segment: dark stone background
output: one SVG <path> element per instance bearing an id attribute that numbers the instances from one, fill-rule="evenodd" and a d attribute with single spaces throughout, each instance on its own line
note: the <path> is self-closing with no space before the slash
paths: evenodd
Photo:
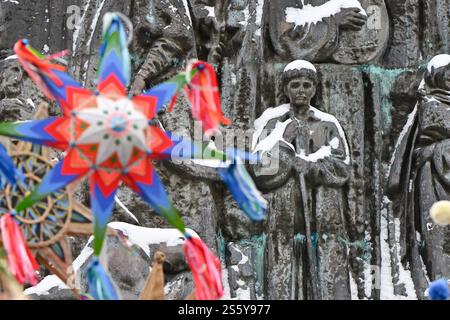
<path id="1" fill-rule="evenodd" d="M 358 297 L 372 299 L 392 297 L 392 287 L 397 297 L 413 298 L 403 277 L 408 266 L 401 264 L 397 239 L 395 213 L 385 195 L 384 188 L 390 160 L 396 141 L 409 113 L 415 105 L 417 91 L 424 65 L 436 54 L 449 52 L 449 34 L 450 0 L 385 0 L 390 20 L 389 41 L 384 54 L 371 64 L 350 66 L 323 63 L 319 65 L 320 84 L 315 104 L 322 110 L 336 116 L 346 131 L 349 140 L 353 163 L 352 178 L 348 190 L 348 212 L 352 228 L 349 246 L 352 256 L 352 275 L 356 280 Z M 0 120 L 29 119 L 34 111 L 29 99 L 37 106 L 44 98 L 14 60 L 3 60 L 12 54 L 12 45 L 20 38 L 29 38 L 33 46 L 43 52 L 55 52 L 68 48 L 72 51 L 69 61 L 70 71 L 76 79 L 93 87 L 102 16 L 106 11 L 120 11 L 130 16 L 135 25 L 144 25 L 144 17 L 149 14 L 148 2 L 137 0 L 114 1 L 110 0 L 20 0 L 0 2 Z M 181 209 L 187 225 L 198 233 L 210 247 L 220 255 L 226 266 L 231 298 L 248 291 L 248 297 L 264 297 L 264 288 L 269 280 L 264 275 L 264 265 L 271 261 L 263 262 L 267 236 L 262 225 L 250 226 L 221 184 L 211 179 L 197 179 L 163 165 L 158 168 L 169 193 L 176 206 Z M 241 45 L 224 49 L 219 67 L 224 111 L 234 122 L 232 129 L 248 129 L 265 108 L 273 105 L 261 99 L 262 91 L 273 89 L 261 85 L 261 65 L 273 63 L 261 60 L 261 37 L 252 36 L 259 27 L 255 19 L 258 0 L 232 1 L 228 24 L 234 26 L 229 33 L 242 33 Z M 121 190 L 119 196 L 144 227 L 168 227 L 164 221 L 152 214 L 152 210 L 128 190 Z M 162 119 L 167 128 L 192 131 L 192 122 L 183 109 Z M 208 47 L 203 45 L 200 27 L 195 25 L 197 45 L 184 45 L 180 61 L 194 55 L 207 60 Z M 80 29 L 67 28 L 67 22 L 72 16 L 66 9 L 72 5 L 79 6 L 82 18 Z M 131 47 L 136 70 L 144 56 L 137 40 Z M 196 21 L 205 21 L 206 13 L 191 4 L 191 17 Z M 249 22 L 244 29 L 239 25 L 241 8 L 248 8 Z M 134 223 L 121 209 L 117 208 L 113 219 Z M 181 272 L 175 281 L 185 281 L 190 275 Z M 181 297 L 174 285 L 169 297 Z M 239 264 L 244 253 L 249 259 L 249 263 Z M 383 247 L 390 260 L 382 262 Z M 425 287 L 414 293 L 422 299 Z M 172 0 L 176 6 L 181 6 L 181 0 Z M 183 34 L 194 30 L 180 28 Z M 151 264 L 147 258 L 139 263 Z M 149 39 L 154 34 L 149 26 Z M 380 267 L 379 273 L 370 265 Z M 53 107 L 51 113 L 58 113 L 57 108 Z"/>

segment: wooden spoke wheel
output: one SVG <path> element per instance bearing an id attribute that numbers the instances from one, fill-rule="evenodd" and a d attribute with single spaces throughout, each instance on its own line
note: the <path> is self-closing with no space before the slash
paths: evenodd
<path id="1" fill-rule="evenodd" d="M 72 209 L 72 195 L 65 189 L 61 191 L 53 193 L 31 207 L 21 212 L 15 212 L 15 218 L 21 227 L 28 245 L 31 249 L 35 249 L 49 246 L 60 240 L 64 236 L 71 221 Z M 25 176 L 25 184 L 19 183 L 15 186 L 7 185 L 3 191 L 0 190 L 0 211 L 13 212 L 18 203 L 39 184 L 48 171 L 53 168 L 53 164 L 41 155 L 25 151 L 12 152 L 11 156 L 17 167 L 21 169 Z"/>

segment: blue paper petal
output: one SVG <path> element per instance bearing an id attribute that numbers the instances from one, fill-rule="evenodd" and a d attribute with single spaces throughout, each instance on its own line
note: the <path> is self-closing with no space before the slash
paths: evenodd
<path id="1" fill-rule="evenodd" d="M 18 169 L 15 166 L 12 160 L 7 153 L 6 149 L 1 145 L 0 146 L 0 186 L 1 186 L 6 182 L 2 180 L 4 179 L 9 183 L 14 185 L 17 181 L 24 181 L 24 176 L 22 172 Z"/>
<path id="2" fill-rule="evenodd" d="M 94 257 L 93 261 L 90 264 L 87 271 L 88 289 L 88 294 L 96 300 L 120 300 L 116 290 L 115 286 L 105 270 L 100 263 L 97 257 Z"/>
<path id="3" fill-rule="evenodd" d="M 265 217 L 265 211 L 267 207 L 267 201 L 265 200 L 257 189 L 252 179 L 246 170 L 243 164 L 232 163 L 228 168 L 218 168 L 217 172 L 228 187 L 233 197 L 247 216 L 253 221 L 262 221 Z"/>

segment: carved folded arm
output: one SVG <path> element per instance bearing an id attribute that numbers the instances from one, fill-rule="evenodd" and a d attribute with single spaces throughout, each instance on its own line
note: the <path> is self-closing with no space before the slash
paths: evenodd
<path id="1" fill-rule="evenodd" d="M 253 173 L 258 188 L 264 191 L 268 191 L 276 189 L 284 185 L 292 175 L 293 171 L 293 164 L 295 157 L 295 153 L 289 145 L 282 141 L 279 141 L 271 151 L 263 154 L 263 160 L 261 164 L 251 166 L 249 171 Z"/>
<path id="2" fill-rule="evenodd" d="M 308 181 L 313 185 L 320 185 L 330 187 L 341 187 L 348 181 L 350 174 L 350 158 L 348 145 L 345 136 L 341 136 L 338 132 L 344 132 L 337 129 L 329 135 L 328 143 L 322 146 L 315 152 L 306 156 L 303 154 L 297 154 L 295 161 L 295 167 L 298 172 L 303 172 Z"/>

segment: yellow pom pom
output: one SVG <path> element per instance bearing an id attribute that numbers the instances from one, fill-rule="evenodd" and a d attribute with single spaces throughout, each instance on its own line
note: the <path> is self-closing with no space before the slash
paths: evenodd
<path id="1" fill-rule="evenodd" d="M 430 214 L 435 223 L 441 225 L 449 225 L 450 223 L 450 201 L 440 201 L 433 204 L 433 205 L 430 210 Z"/>

